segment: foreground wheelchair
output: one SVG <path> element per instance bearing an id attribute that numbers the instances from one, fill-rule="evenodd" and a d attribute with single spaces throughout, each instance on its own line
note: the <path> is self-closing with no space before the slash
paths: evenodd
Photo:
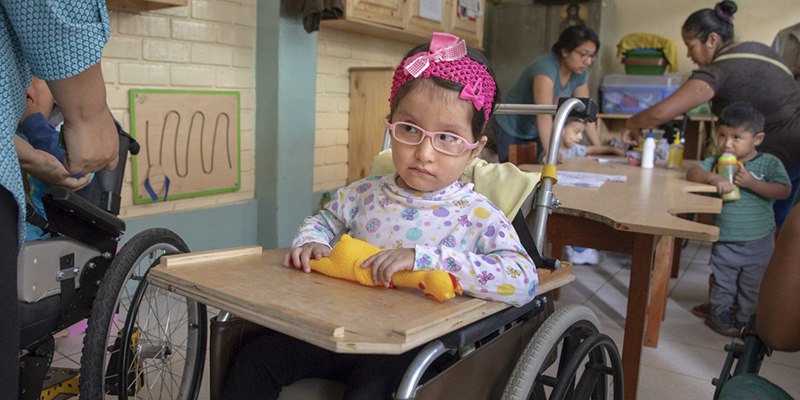
<path id="1" fill-rule="evenodd" d="M 617 348 L 613 341 L 601 332 L 600 325 L 592 311 L 583 306 L 571 305 L 556 310 L 549 293 L 543 293 L 521 308 L 509 307 L 447 334 L 423 346 L 408 368 L 395 394 L 395 399 L 433 399 L 456 398 L 483 399 L 605 399 L 612 395 L 616 400 L 623 397 L 623 381 L 621 364 Z M 547 216 L 558 203 L 552 194 L 558 143 L 566 119 L 573 109 L 584 117 L 593 118 L 596 105 L 589 100 L 568 99 L 557 106 L 530 106 L 532 113 L 556 113 L 552 144 L 548 162 L 553 165 L 541 181 L 533 199 L 534 211 L 527 219 L 533 227 L 531 237 L 526 219 L 520 214 L 511 217 L 528 253 L 532 255 L 541 275 L 548 274 L 540 268 L 559 268 L 560 261 L 537 257 L 543 244 Z M 210 375 L 211 400 L 220 399 L 237 348 L 257 336 L 272 333 L 268 330 L 223 312 L 211 321 Z M 449 353 L 458 355 L 447 369 L 430 378 L 427 370 L 439 357 Z M 527 110 L 513 108 L 510 112 L 523 112 Z M 287 398 L 285 390 L 280 399 Z M 207 295 L 209 290 L 201 289 Z"/>
<path id="2" fill-rule="evenodd" d="M 734 342 L 725 346 L 725 350 L 728 354 L 719 377 L 712 380 L 712 384 L 716 387 L 713 400 L 721 400 L 744 397 L 743 393 L 748 397 L 776 400 L 792 400 L 791 396 L 774 384 L 758 376 L 764 357 L 772 356 L 772 349 L 763 342 L 756 331 L 756 316 L 754 313 L 741 333 L 744 344 Z"/>
<path id="3" fill-rule="evenodd" d="M 163 255 L 189 252 L 188 246 L 174 233 L 165 229 L 148 229 L 134 236 L 117 252 L 125 224 L 119 217 L 120 195 L 127 153 L 138 153 L 138 144 L 116 124 L 120 140 L 119 164 L 115 171 L 97 171 L 91 185 L 74 193 L 62 187 L 50 187 L 42 198 L 47 220 L 38 215 L 29 203 L 27 209 L 28 221 L 50 234 L 51 238 L 25 243 L 18 259 L 18 281 L 21 335 L 19 399 L 43 399 L 66 398 L 79 393 L 82 399 L 121 398 L 192 399 L 197 397 L 205 356 L 206 330 L 206 310 L 204 305 L 149 285 L 145 278 L 149 269 Z M 80 369 L 49 368 L 56 349 L 53 335 L 88 317 Z"/>

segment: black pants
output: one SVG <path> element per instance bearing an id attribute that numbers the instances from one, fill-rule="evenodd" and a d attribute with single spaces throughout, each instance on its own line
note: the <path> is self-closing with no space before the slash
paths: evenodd
<path id="1" fill-rule="evenodd" d="M 420 349 L 411 350 L 401 355 L 368 355 L 335 353 L 279 333 L 257 339 L 240 349 L 235 359 L 222 399 L 229 400 L 263 399 L 273 400 L 278 398 L 281 388 L 301 379 L 316 378 L 335 380 L 347 384 L 344 400 L 372 400 L 391 399 L 393 393 L 397 388 L 406 369 Z M 447 354 L 438 360 L 425 374 L 423 382 L 456 361 Z"/>
<path id="2" fill-rule="evenodd" d="M 17 273 L 18 240 L 18 206 L 12 194 L 0 185 L 0 344 L 0 397 L 7 398 L 15 398 L 18 391 L 18 385 L 20 338 L 18 315 Z"/>

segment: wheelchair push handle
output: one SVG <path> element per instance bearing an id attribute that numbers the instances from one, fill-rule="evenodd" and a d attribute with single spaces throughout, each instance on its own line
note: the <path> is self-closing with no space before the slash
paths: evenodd
<path id="1" fill-rule="evenodd" d="M 99 207 L 105 211 L 115 215 L 119 214 L 121 200 L 120 196 L 123 182 L 127 156 L 128 152 L 134 155 L 138 154 L 140 147 L 138 143 L 126 132 L 122 128 L 119 123 L 115 120 L 115 124 L 119 138 L 119 162 L 114 170 L 101 170 L 95 173 L 94 179 L 96 182 L 96 187 L 89 196 L 95 199 Z"/>

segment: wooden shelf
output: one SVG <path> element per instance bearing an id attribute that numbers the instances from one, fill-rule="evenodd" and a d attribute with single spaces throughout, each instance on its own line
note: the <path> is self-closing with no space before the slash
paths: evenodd
<path id="1" fill-rule="evenodd" d="M 689 160 L 700 160 L 704 158 L 708 136 L 711 130 L 710 125 L 711 121 L 716 121 L 716 117 L 710 116 L 692 116 L 683 134 L 685 139 L 684 148 L 684 159 Z M 597 128 L 601 141 L 605 143 L 613 137 L 621 138 L 626 122 L 633 114 L 601 113 L 597 113 Z M 681 115 L 674 118 L 674 121 L 683 121 L 683 116 Z"/>
<path id="2" fill-rule="evenodd" d="M 483 34 L 484 16 L 480 16 L 473 20 L 457 18 L 457 2 L 452 0 L 442 0 L 442 21 L 435 21 L 419 17 L 419 0 L 345 0 L 345 14 L 343 18 L 322 20 L 321 25 L 329 28 L 347 31 L 359 34 L 405 42 L 412 44 L 419 44 L 430 40 L 433 32 L 444 32 L 454 34 L 465 40 L 468 45 L 478 49 L 483 49 Z M 481 0 L 485 6 L 485 0 Z"/>

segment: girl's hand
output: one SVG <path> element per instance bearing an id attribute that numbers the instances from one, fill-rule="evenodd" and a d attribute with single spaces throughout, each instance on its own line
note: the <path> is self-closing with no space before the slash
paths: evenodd
<path id="1" fill-rule="evenodd" d="M 717 194 L 723 194 L 731 192 L 734 190 L 734 185 L 730 183 L 727 179 L 718 176 L 710 183 L 717 187 Z"/>
<path id="2" fill-rule="evenodd" d="M 311 272 L 309 261 L 311 257 L 317 260 L 330 255 L 331 250 L 329 247 L 319 243 L 311 242 L 313 243 L 307 243 L 299 247 L 292 248 L 284 257 L 284 266 L 292 266 L 298 269 L 302 269 L 304 272 L 309 273 Z"/>
<path id="3" fill-rule="evenodd" d="M 403 249 L 392 249 L 382 251 L 370 257 L 362 263 L 361 268 L 368 268 L 372 266 L 372 278 L 374 286 L 381 283 L 388 288 L 395 272 L 413 270 L 415 259 L 415 250 L 411 248 L 405 248 Z"/>
<path id="4" fill-rule="evenodd" d="M 734 178 L 734 183 L 740 187 L 749 188 L 754 184 L 757 180 L 751 173 L 742 167 L 737 172 Z"/>

